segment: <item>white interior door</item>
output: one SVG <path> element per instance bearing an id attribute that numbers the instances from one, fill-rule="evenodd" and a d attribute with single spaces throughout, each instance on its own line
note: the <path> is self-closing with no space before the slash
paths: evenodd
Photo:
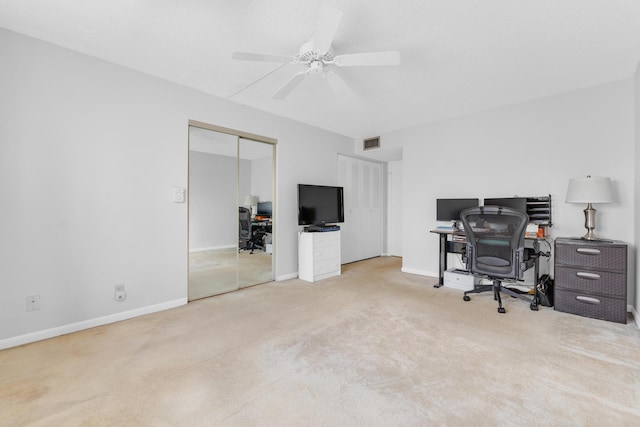
<path id="1" fill-rule="evenodd" d="M 344 198 L 345 220 L 341 227 L 341 263 L 347 263 L 382 255 L 383 229 L 383 197 L 382 164 L 343 156 L 339 156 L 338 168 L 339 172 L 339 185 L 344 186 Z"/>

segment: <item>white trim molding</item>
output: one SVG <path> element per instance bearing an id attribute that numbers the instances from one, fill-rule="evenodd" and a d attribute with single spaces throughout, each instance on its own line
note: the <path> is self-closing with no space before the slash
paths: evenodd
<path id="1" fill-rule="evenodd" d="M 36 332 L 0 340 L 0 350 L 6 349 L 59 336 L 91 328 L 121 321 L 144 315 L 166 310 L 178 307 L 187 304 L 187 298 L 180 298 L 180 299 L 169 301 L 163 303 L 122 312 L 70 324 L 60 326 Z"/>

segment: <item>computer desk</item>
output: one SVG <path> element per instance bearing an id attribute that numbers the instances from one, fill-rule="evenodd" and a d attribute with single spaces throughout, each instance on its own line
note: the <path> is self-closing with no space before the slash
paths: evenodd
<path id="1" fill-rule="evenodd" d="M 272 231 L 272 222 L 271 218 L 261 218 L 255 219 L 255 218 L 251 221 L 251 225 L 252 233 L 254 230 L 261 231 L 267 233 L 271 233 Z"/>
<path id="2" fill-rule="evenodd" d="M 438 282 L 434 287 L 438 288 L 444 286 L 444 273 L 447 269 L 447 254 L 452 253 L 463 254 L 466 250 L 466 242 L 464 232 L 450 229 L 433 229 L 431 232 L 439 235 L 439 278 Z M 527 249 L 530 258 L 534 259 L 534 276 L 535 280 L 534 287 L 534 301 L 537 301 L 537 282 L 540 277 L 540 256 L 549 256 L 549 252 L 540 252 L 540 243 L 544 241 L 548 243 L 545 238 L 529 237 L 525 237 L 525 249 Z M 552 246 L 549 243 L 549 248 Z"/>

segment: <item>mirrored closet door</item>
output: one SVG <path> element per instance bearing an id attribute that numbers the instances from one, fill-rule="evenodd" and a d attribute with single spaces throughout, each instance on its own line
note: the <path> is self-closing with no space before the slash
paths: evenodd
<path id="1" fill-rule="evenodd" d="M 244 216 L 249 215 L 250 221 L 248 240 L 239 240 L 239 255 L 238 284 L 242 287 L 273 281 L 273 194 L 274 160 L 273 145 L 243 138 L 239 138 L 239 184 L 238 200 L 239 212 L 244 208 Z"/>
<path id="2" fill-rule="evenodd" d="M 189 133 L 189 300 L 194 300 L 273 280 L 274 251 L 273 226 L 274 172 L 275 144 L 247 138 L 226 129 L 207 125 L 190 125 Z"/>

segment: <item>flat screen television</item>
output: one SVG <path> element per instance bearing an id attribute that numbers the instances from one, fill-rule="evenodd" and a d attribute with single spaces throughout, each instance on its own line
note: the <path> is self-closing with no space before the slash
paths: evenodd
<path id="1" fill-rule="evenodd" d="M 436 199 L 436 211 L 437 209 L 436 217 L 437 221 L 459 221 L 461 212 L 466 209 L 479 206 L 479 198 L 452 198 L 450 199 Z"/>
<path id="2" fill-rule="evenodd" d="M 344 222 L 344 204 L 343 187 L 298 184 L 298 225 L 306 225 L 325 226 L 329 224 Z"/>
<path id="3" fill-rule="evenodd" d="M 527 212 L 527 199 L 523 197 L 513 197 L 509 198 L 484 198 L 484 206 L 500 206 L 507 207 L 526 214 Z"/>
<path id="4" fill-rule="evenodd" d="M 263 201 L 265 202 L 258 202 L 257 205 L 257 210 L 256 214 L 257 216 L 266 217 L 271 217 L 272 215 L 272 202 L 268 201 Z"/>

